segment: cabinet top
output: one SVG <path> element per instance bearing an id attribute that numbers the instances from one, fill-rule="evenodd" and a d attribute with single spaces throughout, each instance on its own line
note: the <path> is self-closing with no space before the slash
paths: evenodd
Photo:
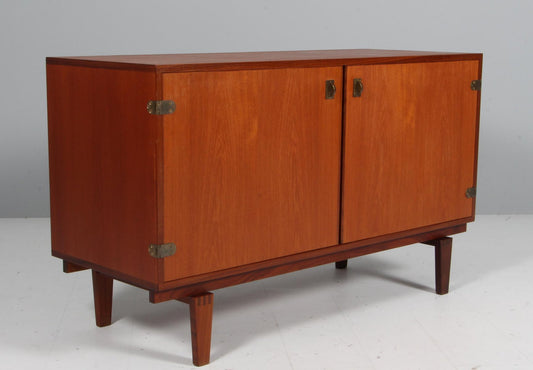
<path id="1" fill-rule="evenodd" d="M 343 49 L 339 50 L 276 51 L 259 52 L 213 53 L 134 55 L 88 56 L 66 57 L 46 57 L 46 64 L 53 64 L 106 68 L 142 70 L 164 72 L 223 70 L 277 68 L 302 67 L 321 67 L 347 65 L 391 63 L 425 62 L 482 59 L 482 54 L 476 53 L 464 53 L 412 51 L 365 49 Z"/>

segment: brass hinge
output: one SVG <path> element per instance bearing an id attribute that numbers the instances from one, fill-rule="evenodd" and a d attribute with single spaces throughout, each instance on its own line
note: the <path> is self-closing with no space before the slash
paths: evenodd
<path id="1" fill-rule="evenodd" d="M 162 258 L 174 255 L 176 251 L 176 245 L 173 243 L 167 243 L 165 244 L 151 244 L 148 249 L 149 254 L 153 257 L 156 258 Z"/>
<path id="2" fill-rule="evenodd" d="M 472 90 L 476 91 L 480 91 L 481 89 L 481 84 L 482 84 L 481 80 L 472 80 L 470 85 Z"/>
<path id="3" fill-rule="evenodd" d="M 147 103 L 147 110 L 149 114 L 157 115 L 161 115 L 170 114 L 174 112 L 176 108 L 174 101 L 170 100 L 158 100 L 156 101 L 152 100 Z"/>
<path id="4" fill-rule="evenodd" d="M 465 194 L 467 198 L 472 198 L 476 197 L 476 187 L 471 187 L 466 190 Z"/>

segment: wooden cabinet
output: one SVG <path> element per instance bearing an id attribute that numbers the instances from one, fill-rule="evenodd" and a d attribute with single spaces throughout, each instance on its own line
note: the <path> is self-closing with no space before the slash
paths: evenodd
<path id="1" fill-rule="evenodd" d="M 364 50 L 327 51 L 47 58 L 47 72 L 52 254 L 64 260 L 64 272 L 92 269 L 97 326 L 111 324 L 112 281 L 117 279 L 148 290 L 153 303 L 177 298 L 190 305 L 194 364 L 208 363 L 213 297 L 211 290 L 336 261 L 337 268 L 345 268 L 346 259 L 418 242 L 436 246 L 437 293 L 444 294 L 448 289 L 452 234 L 465 231 L 467 222 L 473 222 L 482 54 L 467 54 Z"/>

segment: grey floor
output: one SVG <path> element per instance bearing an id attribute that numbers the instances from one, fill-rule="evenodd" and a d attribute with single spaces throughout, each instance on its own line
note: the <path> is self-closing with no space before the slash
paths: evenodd
<path id="1" fill-rule="evenodd" d="M 205 369 L 483 369 L 533 369 L 533 215 L 508 216 L 478 216 L 467 232 L 454 237 L 450 293 L 444 297 L 433 294 L 434 272 L 432 247 L 418 244 L 351 260 L 347 270 L 335 270 L 332 264 L 247 284 L 215 291 L 215 299 L 211 363 Z M 50 256 L 49 219 L 0 219 L 0 369 L 192 369 L 187 305 L 176 301 L 150 305 L 147 292 L 121 283 L 115 282 L 113 324 L 105 329 L 94 326 L 91 280 L 89 271 L 63 275 L 61 261 Z"/>

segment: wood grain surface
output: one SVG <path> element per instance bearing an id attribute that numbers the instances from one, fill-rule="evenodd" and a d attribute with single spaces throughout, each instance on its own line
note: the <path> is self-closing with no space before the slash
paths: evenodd
<path id="1" fill-rule="evenodd" d="M 51 221 L 53 254 L 67 259 L 71 257 L 118 272 L 142 281 L 157 282 L 156 260 L 147 253 L 148 245 L 158 242 L 157 227 L 156 151 L 158 130 L 158 117 L 147 114 L 146 103 L 155 96 L 155 77 L 153 73 L 55 65 L 47 65 Z"/>
<path id="2" fill-rule="evenodd" d="M 229 72 L 175 73 L 163 75 L 164 98 L 176 101 L 176 113 L 164 117 L 164 240 L 177 244 L 177 253 L 164 261 L 164 281 L 177 279 L 338 244 L 339 212 L 341 118 L 342 108 L 342 68 L 318 68 L 314 69 L 287 69 Z M 325 80 L 336 80 L 337 96 L 331 100 L 325 99 Z"/>
<path id="3" fill-rule="evenodd" d="M 328 253 L 318 249 L 339 244 L 339 226 L 343 244 L 357 239 L 359 245 L 392 240 L 401 234 L 410 235 L 424 229 L 433 230 L 472 221 L 474 201 L 463 196 L 466 188 L 475 184 L 480 94 L 469 89 L 470 80 L 480 78 L 481 54 L 470 54 L 351 50 L 204 54 L 192 55 L 49 58 L 47 68 L 50 159 L 50 180 L 53 254 L 70 263 L 100 271 L 121 280 L 148 289 L 164 289 L 252 270 L 258 263 L 270 268 L 289 256 L 288 263 Z M 116 69 L 141 63 L 157 63 L 156 72 L 164 71 L 168 62 L 185 63 L 171 68 L 218 69 L 229 71 L 193 73 L 154 73 Z M 361 65 L 346 67 L 345 99 L 346 141 L 343 155 L 340 147 L 343 80 L 342 67 L 287 69 L 283 66 L 340 65 L 351 62 Z M 178 106 L 176 113 L 163 117 L 146 114 L 146 101 L 153 99 L 173 98 Z M 146 253 L 148 244 L 177 241 L 177 255 L 156 261 Z M 338 93 L 334 100 L 324 100 L 324 80 L 335 79 Z M 352 79 L 364 77 L 365 86 L 362 98 L 351 98 Z M 346 171 L 342 209 L 339 213 L 341 157 Z M 72 66 L 89 61 L 99 68 Z M 270 65 L 277 69 L 253 70 Z M 394 64 L 364 65 L 377 62 Z M 230 71 L 244 66 L 244 71 Z"/>
<path id="4" fill-rule="evenodd" d="M 388 63 L 423 62 L 472 59 L 474 57 L 479 57 L 479 54 L 440 52 L 366 49 L 343 49 L 339 50 L 312 50 L 290 51 L 250 52 L 216 53 L 175 54 L 133 55 L 91 56 L 67 57 L 48 57 L 46 63 L 85 66 L 115 69 L 126 69 L 145 70 L 163 72 L 179 72 L 256 69 L 279 68 L 323 67 L 363 64 Z"/>
<path id="5" fill-rule="evenodd" d="M 478 78 L 478 60 L 467 61 L 361 66 L 347 66 L 346 89 L 342 218 L 342 239 L 343 243 L 473 216 L 473 199 L 467 199 L 464 192 L 475 184 L 476 139 L 478 102 L 478 92 L 470 89 L 471 81 Z M 352 98 L 353 78 L 361 78 L 364 85 L 362 97 Z"/>

